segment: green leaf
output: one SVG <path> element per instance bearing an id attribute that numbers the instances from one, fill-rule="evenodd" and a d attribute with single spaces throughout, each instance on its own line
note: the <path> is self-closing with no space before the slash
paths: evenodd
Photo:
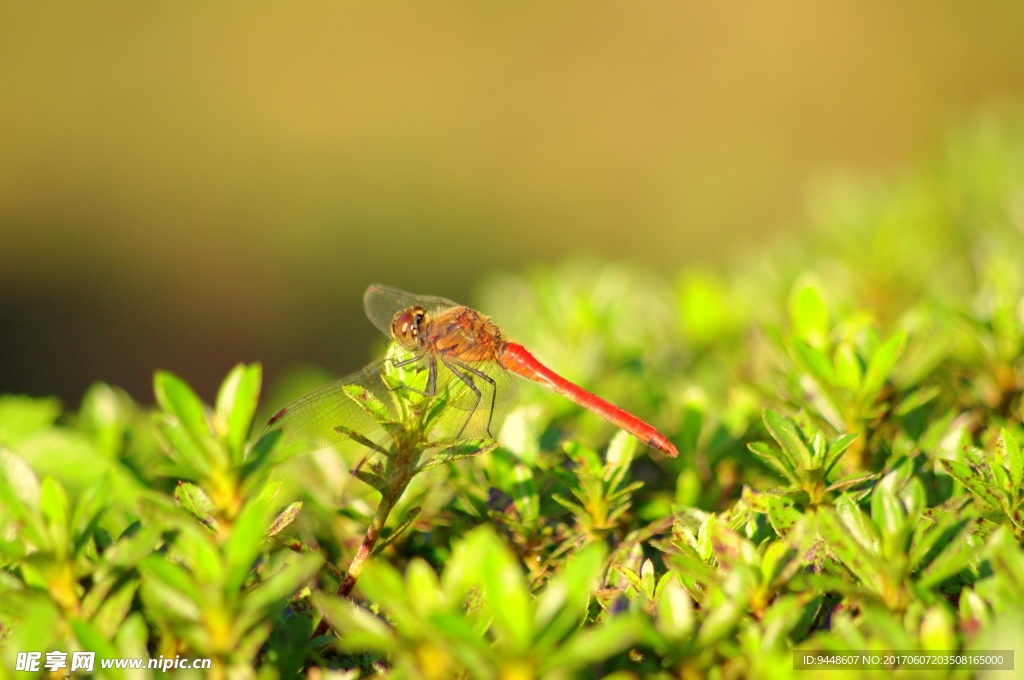
<path id="1" fill-rule="evenodd" d="M 532 471 L 524 465 L 516 464 L 512 471 L 512 492 L 513 502 L 524 526 L 531 527 L 536 527 L 540 513 L 540 502 Z"/>
<path id="2" fill-rule="evenodd" d="M 629 648 L 643 635 L 644 621 L 637 616 L 629 614 L 622 614 L 612 618 L 605 623 L 581 629 L 579 632 L 541 661 L 540 669 L 541 673 L 547 673 L 557 669 L 572 671 L 614 656 Z"/>
<path id="3" fill-rule="evenodd" d="M 9 627 L 6 621 L 10 620 L 5 613 L 5 634 L 3 654 L 5 670 L 13 668 L 13 658 L 9 655 L 11 651 L 24 650 L 46 650 L 55 648 L 59 631 L 66 623 L 67 619 L 58 609 L 56 604 L 51 598 L 38 596 L 21 599 L 22 611 L 31 615 L 27 617 L 23 614 L 17 618 L 17 625 Z M 0 606 L 7 602 L 7 593 L 0 600 Z M 13 673 L 8 672 L 6 677 L 11 677 Z"/>
<path id="4" fill-rule="evenodd" d="M 227 575 L 226 592 L 232 595 L 238 592 L 246 579 L 257 556 L 261 551 L 264 537 L 268 528 L 270 514 L 266 502 L 262 497 L 248 501 L 230 528 L 230 534 L 223 547 Z"/>
<path id="5" fill-rule="evenodd" d="M 118 649 L 118 655 L 124 657 L 130 656 L 140 658 L 147 656 L 149 651 L 148 642 L 148 632 L 144 617 L 140 612 L 134 612 L 127 617 L 115 636 L 115 642 Z"/>
<path id="6" fill-rule="evenodd" d="M 876 473 L 870 473 L 855 474 L 842 478 L 827 487 L 828 491 L 834 493 L 841 493 L 872 480 L 876 477 Z"/>
<path id="7" fill-rule="evenodd" d="M 962 484 L 973 496 L 991 508 L 1001 510 L 1002 506 L 1002 499 L 998 492 L 987 482 L 977 469 L 959 461 L 941 459 L 940 463 L 952 477 Z"/>
<path id="8" fill-rule="evenodd" d="M 420 616 L 428 617 L 443 606 L 444 600 L 437 575 L 427 562 L 420 558 L 414 558 L 408 564 L 405 575 L 406 583 L 406 591 L 413 607 Z"/>
<path id="9" fill-rule="evenodd" d="M 584 516 L 588 514 L 586 509 L 577 503 L 575 503 L 557 493 L 553 493 L 550 498 L 574 515 Z"/>
<path id="10" fill-rule="evenodd" d="M 120 586 L 107 597 L 91 619 L 91 622 L 104 637 L 111 639 L 121 627 L 132 606 L 133 600 L 139 585 L 138 580 L 131 580 Z"/>
<path id="11" fill-rule="evenodd" d="M 748 609 L 749 594 L 754 586 L 748 576 L 749 572 L 744 569 L 736 569 L 729 574 L 728 579 L 733 584 L 725 583 L 727 597 L 706 615 L 698 630 L 696 641 L 699 646 L 708 647 L 725 638 L 732 635 L 736 629 L 738 623 Z"/>
<path id="12" fill-rule="evenodd" d="M 98 658 L 114 658 L 119 655 L 115 646 L 109 642 L 109 638 L 105 635 L 91 622 L 76 618 L 71 618 L 69 622 L 77 640 L 82 648 L 96 653 Z"/>
<path id="13" fill-rule="evenodd" d="M 781 596 L 775 599 L 762 618 L 761 649 L 767 652 L 775 650 L 785 651 L 791 646 L 788 640 L 793 630 L 800 626 L 806 619 L 810 618 L 807 611 L 806 596 L 797 596 L 789 594 Z M 792 635 L 793 639 L 801 639 L 802 635 Z M 816 598 L 812 603 L 820 599 Z M 812 608 L 811 615 L 814 613 Z"/>
<path id="14" fill-rule="evenodd" d="M 999 495 L 1001 499 L 1008 498 L 1010 493 L 1014 491 L 1010 486 L 1010 476 L 1008 472 L 1000 463 L 997 459 L 989 466 L 988 471 L 992 478 L 994 489 Z M 1007 506 L 1003 505 L 1004 510 L 1008 510 Z"/>
<path id="15" fill-rule="evenodd" d="M 154 555 L 147 558 L 139 565 L 143 574 L 142 589 L 155 613 L 181 620 L 196 621 L 200 620 L 201 604 L 206 601 L 187 571 L 163 557 Z"/>
<path id="16" fill-rule="evenodd" d="M 654 573 L 654 566 L 650 559 L 646 559 L 641 566 L 640 578 L 641 586 L 641 593 L 649 599 L 653 598 L 655 586 Z"/>
<path id="17" fill-rule="evenodd" d="M 898 496 L 896 487 L 897 481 L 892 472 L 884 477 L 876 487 L 871 498 L 871 515 L 874 524 L 882 530 L 883 535 L 887 534 L 892 535 L 902 530 L 906 519 L 906 513 L 902 503 Z"/>
<path id="18" fill-rule="evenodd" d="M 393 566 L 382 560 L 372 560 L 367 562 L 356 587 L 372 602 L 377 603 L 386 612 L 398 631 L 404 636 L 415 636 L 423 629 L 424 620 L 414 609 L 406 584 L 401 575 Z"/>
<path id="19" fill-rule="evenodd" d="M 309 647 L 310 637 L 314 630 L 314 612 L 304 608 L 291 609 L 286 617 L 281 617 L 277 622 L 268 640 L 264 653 L 268 662 L 272 662 L 276 671 L 280 673 L 280 678 L 301 678 Z M 306 604 L 305 597 L 301 603 Z"/>
<path id="20" fill-rule="evenodd" d="M 691 468 L 683 470 L 677 477 L 675 486 L 674 501 L 676 507 L 691 507 L 696 505 L 700 497 L 703 486 L 699 472 Z"/>
<path id="21" fill-rule="evenodd" d="M 39 511 L 41 500 L 41 484 L 35 472 L 23 459 L 0 447 L 0 506 L 7 511 L 0 514 L 0 537 L 17 529 L 21 541 L 32 544 L 37 548 L 43 548 L 47 542 L 47 531 Z"/>
<path id="22" fill-rule="evenodd" d="M 416 506 L 411 508 L 406 511 L 398 525 L 386 536 L 380 539 L 371 554 L 371 556 L 375 556 L 379 554 L 398 539 L 413 523 L 419 515 L 421 511 L 420 507 Z"/>
<path id="23" fill-rule="evenodd" d="M 837 500 L 835 508 L 847 528 L 848 532 L 853 534 L 854 538 L 867 547 L 874 553 L 878 552 L 881 536 L 877 526 L 857 505 L 849 495 L 843 495 Z"/>
<path id="24" fill-rule="evenodd" d="M 286 529 L 298 516 L 303 506 L 303 502 L 297 501 L 287 506 L 273 521 L 266 534 L 266 538 L 271 538 L 276 536 Z"/>
<path id="25" fill-rule="evenodd" d="M 676 580 L 670 580 L 662 590 L 659 598 L 655 624 L 656 630 L 669 641 L 678 641 L 691 636 L 695 625 L 694 601 L 686 590 Z"/>
<path id="26" fill-rule="evenodd" d="M 678 319 L 681 326 L 691 341 L 700 346 L 706 346 L 728 333 L 739 317 L 735 302 L 731 299 L 723 281 L 711 273 L 690 268 L 684 270 L 678 291 Z"/>
<path id="27" fill-rule="evenodd" d="M 1010 482 L 1013 489 L 1019 490 L 1024 480 L 1024 452 L 1017 439 L 1009 430 L 1003 428 L 1000 432 L 1000 436 L 997 445 L 998 449 L 1002 452 L 1001 458 L 1005 460 L 1010 476 Z"/>
<path id="28" fill-rule="evenodd" d="M 915 390 L 904 397 L 899 403 L 894 410 L 894 414 L 898 416 L 905 416 L 942 394 L 942 388 L 938 385 L 927 385 Z"/>
<path id="29" fill-rule="evenodd" d="M 237 364 L 232 370 L 222 384 L 217 396 L 215 410 L 219 421 L 227 424 L 227 433 L 223 433 L 236 463 L 240 463 L 244 454 L 244 447 L 259 400 L 262 375 L 261 364 Z"/>
<path id="30" fill-rule="evenodd" d="M 914 518 L 919 517 L 925 510 L 927 506 L 927 494 L 924 485 L 920 476 L 914 476 L 908 481 L 899 495 L 905 507 L 907 515 Z"/>
<path id="31" fill-rule="evenodd" d="M 424 431 L 430 432 L 437 422 L 445 413 L 448 406 L 450 385 L 447 385 L 432 398 L 428 408 L 422 419 Z"/>
<path id="32" fill-rule="evenodd" d="M 360 467 L 356 467 L 351 472 L 352 475 L 365 483 L 382 494 L 386 493 L 388 489 L 388 485 L 386 481 L 376 473 L 365 470 Z"/>
<path id="33" fill-rule="evenodd" d="M 69 510 L 69 502 L 64 488 L 53 477 L 47 477 L 42 482 L 40 498 L 40 510 L 46 523 L 51 548 L 55 553 L 58 559 L 63 559 L 68 548 L 69 532 L 68 520 Z"/>
<path id="34" fill-rule="evenodd" d="M 81 430 L 62 427 L 56 427 L 37 433 L 23 442 L 18 449 L 19 454 L 42 476 L 52 476 L 57 479 L 68 489 L 73 491 L 87 487 L 110 476 L 115 468 L 110 457 L 99 455 L 94 441 Z"/>
<path id="35" fill-rule="evenodd" d="M 874 352 L 869 362 L 858 398 L 862 401 L 874 399 L 890 376 L 892 370 L 902 354 L 907 343 L 908 337 L 907 333 L 902 331 L 894 334 Z"/>
<path id="36" fill-rule="evenodd" d="M 219 546 L 215 544 L 216 537 L 209 531 L 193 523 L 190 523 L 180 528 L 181 533 L 175 544 L 175 562 L 187 565 L 190 569 L 191 575 L 196 584 L 211 584 L 221 588 L 225 580 L 225 565 Z"/>
<path id="37" fill-rule="evenodd" d="M 161 423 L 160 430 L 166 441 L 169 448 L 168 455 L 187 469 L 183 472 L 195 479 L 206 477 L 211 473 L 211 461 L 208 457 L 205 448 L 195 441 L 186 429 L 175 421 Z"/>
<path id="38" fill-rule="evenodd" d="M 62 410 L 60 402 L 57 398 L 31 398 L 26 396 L 5 394 L 0 396 L 0 445 L 16 447 L 30 435 L 49 429 L 60 415 Z"/>
<path id="39" fill-rule="evenodd" d="M 171 455 L 187 466 L 196 475 L 202 477 L 208 476 L 212 468 L 226 469 L 228 462 L 226 452 L 217 445 L 206 419 L 204 406 L 192 389 L 182 380 L 169 372 L 159 371 L 154 376 L 154 391 L 158 403 L 169 417 L 160 429 L 171 446 Z"/>
<path id="40" fill-rule="evenodd" d="M 485 601 L 485 607 L 493 619 L 493 625 L 509 651 L 518 654 L 525 653 L 529 649 L 532 638 L 532 628 L 533 614 L 532 599 L 528 591 L 521 567 L 503 543 L 491 533 L 485 533 L 483 537 L 485 558 L 479 566 L 481 591 Z"/>
<path id="41" fill-rule="evenodd" d="M 828 474 L 840 459 L 842 455 L 857 438 L 858 434 L 845 434 L 836 439 L 829 447 L 825 455 L 822 467 L 824 474 Z"/>
<path id="42" fill-rule="evenodd" d="M 242 606 L 245 610 L 261 612 L 266 610 L 277 611 L 283 608 L 287 601 L 308 583 L 318 572 L 323 562 L 323 557 L 314 553 L 291 556 L 283 567 L 267 577 L 255 587 L 247 590 L 242 601 Z"/>
<path id="43" fill-rule="evenodd" d="M 204 406 L 190 386 L 174 374 L 164 371 L 157 371 L 154 378 L 154 390 L 157 402 L 164 411 L 172 415 L 192 437 L 199 441 L 212 435 L 206 420 Z"/>
<path id="44" fill-rule="evenodd" d="M 926 568 L 940 555 L 944 552 L 955 549 L 964 539 L 970 520 L 953 515 L 937 514 L 921 521 L 909 554 L 908 565 L 912 570 L 920 570 Z"/>
<path id="45" fill-rule="evenodd" d="M 769 520 L 773 528 L 779 536 L 784 536 L 788 534 L 790 530 L 802 520 L 803 514 L 794 508 L 792 503 L 783 498 L 775 497 L 769 497 L 768 502 L 768 514 Z"/>
<path id="46" fill-rule="evenodd" d="M 890 610 L 877 606 L 866 606 L 862 615 L 865 627 L 869 630 L 876 631 L 876 635 L 890 645 L 889 649 L 902 650 L 913 648 L 917 641 L 916 631 L 908 630 L 899 614 Z"/>
<path id="47" fill-rule="evenodd" d="M 800 429 L 794 421 L 779 414 L 769 409 L 765 409 L 762 414 L 765 425 L 772 437 L 776 440 L 787 457 L 790 465 L 798 469 L 807 469 L 812 467 L 813 463 L 812 453 Z"/>
<path id="48" fill-rule="evenodd" d="M 366 437 L 355 429 L 343 425 L 339 425 L 332 428 L 338 433 L 367 448 L 380 453 L 385 456 L 390 455 L 389 451 Z"/>
<path id="49" fill-rule="evenodd" d="M 102 382 L 97 382 L 90 387 L 83 398 L 79 412 L 83 428 L 90 432 L 99 449 L 112 458 L 123 448 L 123 439 L 129 422 L 131 402 L 129 397 L 122 392 Z"/>
<path id="50" fill-rule="evenodd" d="M 937 555 L 921 573 L 918 583 L 923 588 L 934 588 L 968 568 L 974 562 L 985 547 L 981 540 L 964 531 L 958 536 L 963 536 L 965 540 L 958 540 Z"/>
<path id="51" fill-rule="evenodd" d="M 126 569 L 133 568 L 142 560 L 154 551 L 159 544 L 163 527 L 149 525 L 144 527 L 141 523 L 136 523 L 124 531 L 115 544 L 106 550 L 103 555 L 103 563 L 113 568 Z"/>
<path id="52" fill-rule="evenodd" d="M 621 429 L 613 436 L 606 453 L 606 464 L 602 477 L 607 483 L 609 489 L 618 489 L 629 470 L 639 445 L 638 440 Z"/>
<path id="53" fill-rule="evenodd" d="M 611 567 L 617 572 L 626 579 L 631 587 L 638 593 L 642 593 L 643 589 L 639 574 L 635 571 L 624 565 L 616 563 Z"/>
<path id="54" fill-rule="evenodd" d="M 371 392 L 357 384 L 345 385 L 343 389 L 347 396 L 360 406 L 372 417 L 378 422 L 382 424 L 391 422 L 392 418 L 386 406 Z"/>
<path id="55" fill-rule="evenodd" d="M 684 404 L 683 411 L 682 424 L 677 438 L 680 444 L 679 449 L 683 454 L 696 452 L 703 424 L 703 410 L 699 404 L 692 400 Z"/>
<path id="56" fill-rule="evenodd" d="M 363 651 L 392 652 L 396 646 L 396 638 L 393 630 L 384 622 L 348 599 L 318 595 L 314 595 L 314 602 L 335 629 L 345 633 L 337 641 L 338 646 L 347 651 Z"/>
<path id="57" fill-rule="evenodd" d="M 828 388 L 836 383 L 836 377 L 831 363 L 821 351 L 801 339 L 794 339 L 791 344 L 793 357 L 797 364 L 815 380 L 820 388 Z"/>
<path id="58" fill-rule="evenodd" d="M 991 621 L 992 615 L 982 598 L 972 588 L 966 588 L 961 592 L 959 611 L 962 626 L 987 626 Z"/>
<path id="59" fill-rule="evenodd" d="M 860 358 L 852 346 L 847 342 L 843 342 L 837 347 L 833 357 L 836 383 L 854 394 L 861 386 L 863 377 L 863 370 Z"/>
<path id="60" fill-rule="evenodd" d="M 955 618 L 949 605 L 943 601 L 932 605 L 924 614 L 920 629 L 921 649 L 926 650 L 932 650 L 940 653 L 944 650 L 956 649 L 958 643 Z"/>
<path id="61" fill-rule="evenodd" d="M 862 583 L 878 593 L 883 589 L 884 569 L 882 563 L 872 549 L 858 540 L 850 533 L 848 525 L 840 520 L 838 513 L 830 508 L 820 508 L 817 516 L 819 533 L 840 560 Z"/>
<path id="62" fill-rule="evenodd" d="M 827 340 L 829 327 L 829 317 L 818 280 L 813 275 L 804 274 L 796 282 L 791 290 L 789 300 L 789 311 L 794 335 L 815 346 L 820 346 Z"/>
<path id="63" fill-rule="evenodd" d="M 494 656 L 489 647 L 483 641 L 484 632 L 480 626 L 469 620 L 460 612 L 448 611 L 440 611 L 431 615 L 429 622 L 432 632 L 445 640 L 445 646 L 458 660 L 464 669 L 472 669 L 473 673 L 470 677 L 495 677 L 490 674 Z"/>
<path id="64" fill-rule="evenodd" d="M 213 515 L 214 508 L 212 501 L 203 489 L 191 483 L 185 482 L 179 482 L 174 491 L 174 497 L 178 505 L 201 521 L 205 526 L 212 527 L 216 524 Z"/>
<path id="65" fill-rule="evenodd" d="M 549 582 L 537 598 L 533 624 L 539 630 L 533 649 L 536 654 L 545 654 L 559 646 L 564 638 L 585 619 L 590 595 L 596 586 L 608 551 L 600 543 L 592 543 L 567 559 L 562 571 Z"/>
<path id="66" fill-rule="evenodd" d="M 752 442 L 747 444 L 749 450 L 756 455 L 764 462 L 777 471 L 785 479 L 794 485 L 799 485 L 800 479 L 796 471 L 788 457 L 783 455 L 775 448 L 763 442 Z"/>
<path id="67" fill-rule="evenodd" d="M 498 447 L 498 442 L 492 439 L 479 438 L 461 441 L 449 446 L 439 453 L 433 456 L 416 470 L 416 474 L 434 467 L 459 460 L 478 456 L 493 450 Z"/>
<path id="68" fill-rule="evenodd" d="M 796 550 L 786 541 L 780 541 L 771 542 L 764 551 L 761 561 L 760 569 L 761 573 L 761 582 L 767 586 L 773 586 L 796 555 Z"/>
<path id="69" fill-rule="evenodd" d="M 484 556 L 484 547 L 481 540 L 476 537 L 476 533 L 486 529 L 476 529 L 454 543 L 450 556 L 441 575 L 442 590 L 449 601 L 458 602 L 464 601 L 470 593 L 476 589 L 479 578 L 478 566 Z"/>

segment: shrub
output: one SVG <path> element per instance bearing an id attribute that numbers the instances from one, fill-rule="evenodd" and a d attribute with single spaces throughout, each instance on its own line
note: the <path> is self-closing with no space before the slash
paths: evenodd
<path id="1" fill-rule="evenodd" d="M 479 306 L 552 367 L 658 424 L 680 449 L 679 459 L 662 458 L 556 395 L 526 387 L 495 441 L 446 442 L 441 453 L 421 441 L 396 493 L 395 440 L 384 466 L 348 475 L 358 449 L 305 454 L 273 435 L 256 442 L 250 433 L 262 383 L 259 366 L 237 366 L 209 408 L 173 374 L 156 373 L 153 413 L 111 386 L 95 384 L 77 412 L 66 412 L 52 399 L 0 396 L 0 635 L 4 664 L 13 669 L 19 652 L 96 651 L 97 657 L 210 658 L 215 677 L 287 677 L 321 668 L 397 677 L 796 676 L 793 652 L 1009 650 L 1024 634 L 1018 603 L 1024 600 L 1024 405 L 1024 132 L 1018 120 L 983 121 L 952 136 L 945 155 L 925 169 L 885 183 L 836 183 L 812 209 L 813 234 L 723 272 L 687 268 L 669 282 L 612 263 L 576 262 L 493 279 L 483 287 Z M 390 406 L 364 398 L 370 415 L 401 428 Z M 367 527 L 379 533 L 366 549 Z M 365 482 L 363 498 L 347 493 Z M 387 513 L 374 508 L 383 493 Z"/>

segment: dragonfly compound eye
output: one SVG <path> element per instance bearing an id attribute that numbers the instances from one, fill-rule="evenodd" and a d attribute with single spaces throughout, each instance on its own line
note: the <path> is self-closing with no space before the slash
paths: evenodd
<path id="1" fill-rule="evenodd" d="M 391 334 L 394 340 L 407 349 L 417 349 L 420 343 L 419 336 L 420 328 L 425 316 L 424 309 L 417 307 L 412 307 L 396 314 L 391 325 Z"/>

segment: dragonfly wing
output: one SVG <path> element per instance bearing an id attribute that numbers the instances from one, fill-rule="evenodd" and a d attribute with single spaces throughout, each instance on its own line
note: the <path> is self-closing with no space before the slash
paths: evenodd
<path id="1" fill-rule="evenodd" d="M 430 296 L 421 296 L 398 289 L 380 284 L 374 284 L 369 286 L 364 295 L 364 307 L 366 315 L 370 320 L 381 332 L 390 338 L 390 326 L 395 314 L 408 308 L 418 306 L 423 308 L 428 314 L 435 315 L 442 311 L 461 306 L 457 303 L 442 297 Z"/>
<path id="2" fill-rule="evenodd" d="M 271 419 L 261 435 L 280 430 L 285 442 L 298 442 L 309 445 L 310 450 L 323 448 L 348 439 L 334 429 L 339 426 L 347 427 L 373 441 L 381 440 L 383 431 L 378 422 L 348 394 L 352 388 L 361 388 L 373 395 L 390 411 L 392 407 L 390 396 L 382 377 L 382 362 L 377 362 L 362 370 L 329 384 L 299 398 L 283 408 Z"/>

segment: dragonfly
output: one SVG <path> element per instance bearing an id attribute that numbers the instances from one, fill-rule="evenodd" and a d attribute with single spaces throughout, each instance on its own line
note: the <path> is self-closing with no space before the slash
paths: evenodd
<path id="1" fill-rule="evenodd" d="M 523 346 L 507 339 L 492 319 L 466 306 L 441 297 L 418 295 L 376 283 L 368 288 L 363 298 L 366 317 L 402 351 L 401 355 L 392 353 L 359 371 L 305 395 L 278 411 L 269 421 L 263 434 L 279 430 L 286 440 L 299 440 L 321 449 L 346 437 L 337 427 L 367 435 L 380 430 L 380 424 L 350 395 L 363 390 L 387 404 L 395 382 L 386 380 L 388 364 L 420 372 L 419 387 L 407 387 L 418 394 L 432 396 L 445 389 L 452 416 L 445 419 L 446 435 L 458 438 L 474 428 L 485 430 L 489 437 L 503 410 L 513 401 L 517 390 L 513 376 L 524 378 L 564 396 L 638 438 L 643 444 L 674 458 L 679 453 L 668 438 L 647 422 L 565 379 L 540 362 Z"/>

